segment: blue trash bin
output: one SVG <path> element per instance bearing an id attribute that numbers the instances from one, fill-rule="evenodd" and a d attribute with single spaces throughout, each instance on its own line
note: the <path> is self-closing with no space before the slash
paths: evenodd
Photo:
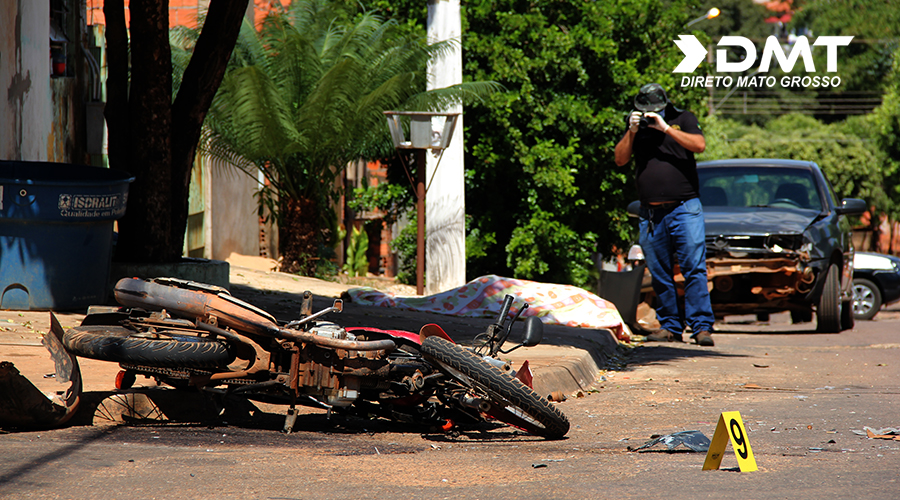
<path id="1" fill-rule="evenodd" d="M 125 214 L 129 183 L 135 179 L 124 171 L 80 165 L 40 162 L 0 161 L 0 310 L 44 310 L 75 309 L 105 302 L 107 294 L 108 278 L 113 242 L 113 222 Z"/>

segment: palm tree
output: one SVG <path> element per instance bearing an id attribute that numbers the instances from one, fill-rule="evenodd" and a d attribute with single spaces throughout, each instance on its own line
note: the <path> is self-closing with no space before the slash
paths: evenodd
<path id="1" fill-rule="evenodd" d="M 426 62 L 452 48 L 448 43 L 428 45 L 423 39 L 397 35 L 396 24 L 366 11 L 347 23 L 334 2 L 309 0 L 293 2 L 287 10 L 269 14 L 258 32 L 247 22 L 243 27 L 228 70 L 206 120 L 208 152 L 249 172 L 258 168 L 269 182 L 259 193 L 260 200 L 278 219 L 283 271 L 309 273 L 320 245 L 333 243 L 337 218 L 329 206 L 329 199 L 336 199 L 335 179 L 351 160 L 389 158 L 394 153 L 382 111 L 411 109 L 438 111 L 453 103 L 475 100 L 499 88 L 491 82 L 468 83 L 450 88 L 424 92 Z"/>

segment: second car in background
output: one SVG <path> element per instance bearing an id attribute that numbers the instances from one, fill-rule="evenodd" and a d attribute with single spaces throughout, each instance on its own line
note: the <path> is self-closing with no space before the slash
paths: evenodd
<path id="1" fill-rule="evenodd" d="M 867 252 L 856 252 L 854 259 L 853 288 L 853 311 L 855 319 L 864 320 L 870 320 L 877 314 L 882 307 L 900 300 L 900 258 L 890 255 Z"/>

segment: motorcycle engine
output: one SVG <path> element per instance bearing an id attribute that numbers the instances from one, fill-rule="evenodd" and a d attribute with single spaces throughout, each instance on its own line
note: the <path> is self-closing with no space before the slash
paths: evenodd
<path id="1" fill-rule="evenodd" d="M 329 322 L 318 322 L 308 331 L 311 333 L 319 336 L 342 340 L 356 341 L 356 336 L 347 332 L 342 326 Z"/>

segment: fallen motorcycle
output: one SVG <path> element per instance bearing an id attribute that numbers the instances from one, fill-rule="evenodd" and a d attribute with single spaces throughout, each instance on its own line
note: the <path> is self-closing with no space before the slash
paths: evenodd
<path id="1" fill-rule="evenodd" d="M 528 307 L 526 303 L 509 319 L 513 296 L 506 295 L 498 321 L 476 338 L 476 346 L 470 350 L 455 343 L 437 324 L 424 325 L 418 333 L 362 327 L 345 328 L 321 318 L 342 311 L 342 300 L 335 300 L 331 307 L 312 313 L 312 293 L 304 292 L 300 307 L 300 319 L 281 324 L 270 314 L 229 294 L 224 288 L 170 278 L 147 280 L 125 278 L 116 283 L 115 298 L 122 307 L 92 307 L 80 326 L 68 330 L 63 337 L 64 347 L 74 355 L 119 363 L 122 369 L 115 383 L 118 389 L 130 388 L 139 374 L 176 388 L 196 387 L 222 396 L 289 405 L 284 426 L 285 433 L 294 429 L 297 405 L 309 405 L 347 413 L 436 426 L 449 430 L 466 421 L 498 420 L 539 436 L 556 439 L 566 435 L 570 425 L 564 414 L 530 387 L 530 371 L 525 365 L 517 372 L 498 357 L 520 347 L 537 345 L 542 337 L 542 323 L 535 317 L 525 319 L 524 340 L 506 351 L 502 349 L 518 316 Z"/>

